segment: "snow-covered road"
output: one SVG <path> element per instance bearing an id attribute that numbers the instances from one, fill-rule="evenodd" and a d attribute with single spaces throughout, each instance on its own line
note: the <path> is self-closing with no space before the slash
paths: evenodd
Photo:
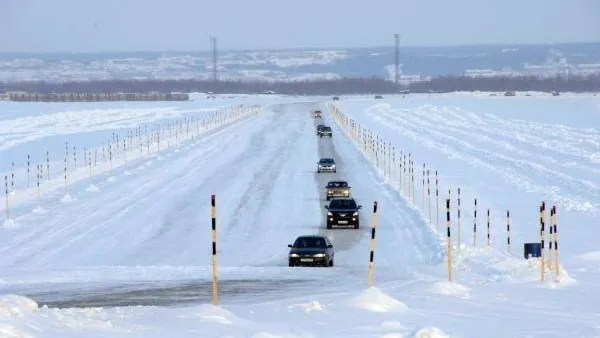
<path id="1" fill-rule="evenodd" d="M 125 305 L 130 294 L 132 304 L 159 304 L 176 302 L 177 297 L 189 302 L 189 285 L 195 285 L 197 302 L 205 301 L 211 290 L 208 284 L 210 237 L 209 198 L 212 193 L 217 196 L 218 261 L 225 279 L 233 279 L 222 286 L 225 302 L 228 294 L 271 292 L 275 297 L 289 290 L 285 287 L 263 287 L 269 281 L 293 278 L 304 280 L 306 286 L 290 283 L 299 294 L 305 289 L 324 288 L 332 290 L 363 284 L 367 273 L 372 205 L 375 200 L 379 202 L 378 229 L 377 266 L 391 270 L 375 278 L 395 279 L 407 272 L 411 266 L 440 262 L 440 250 L 424 221 L 390 186 L 379 183 L 374 171 L 328 117 L 324 120 L 336 130 L 334 139 L 316 137 L 312 110 L 324 108 L 316 103 L 278 104 L 251 119 L 203 136 L 180 149 L 151 157 L 136 167 L 124 169 L 70 187 L 72 201 L 54 200 L 45 205 L 46 213 L 27 213 L 14 219 L 17 225 L 0 242 L 1 267 L 5 272 L 17 271 L 21 280 L 31 271 L 31 280 L 18 288 L 42 303 L 84 306 L 86 296 L 90 304 Z M 360 230 L 326 230 L 324 223 L 325 208 L 324 187 L 328 181 L 337 178 L 348 179 L 355 197 L 363 206 Z M 291 269 L 287 267 L 287 245 L 301 234 L 322 233 L 330 237 L 337 251 L 335 268 L 330 269 Z M 319 158 L 332 156 L 338 161 L 338 174 L 316 174 L 316 163 Z M 81 283 L 88 283 L 91 277 L 81 271 L 89 271 L 93 266 L 104 270 L 99 281 L 82 291 Z M 58 271 L 64 284 L 53 284 L 54 293 L 48 293 L 44 281 Z M 181 276 L 169 276 L 172 271 L 191 271 L 195 270 L 180 281 Z M 118 282 L 125 267 L 130 267 L 126 282 Z M 247 276 L 250 272 L 262 275 L 251 279 Z M 99 189 L 88 192 L 90 183 Z M 84 281 L 76 278 L 85 274 Z"/>

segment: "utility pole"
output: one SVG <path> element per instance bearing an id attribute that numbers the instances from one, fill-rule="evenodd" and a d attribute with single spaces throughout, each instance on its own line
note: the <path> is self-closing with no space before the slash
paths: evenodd
<path id="1" fill-rule="evenodd" d="M 217 58 L 217 38 L 214 36 L 210 36 L 211 44 L 213 55 L 213 81 L 217 83 L 218 77 Z"/>
<path id="2" fill-rule="evenodd" d="M 395 77 L 394 81 L 396 85 L 398 85 L 399 79 L 399 45 L 400 35 L 398 34 L 394 34 L 395 42 Z"/>

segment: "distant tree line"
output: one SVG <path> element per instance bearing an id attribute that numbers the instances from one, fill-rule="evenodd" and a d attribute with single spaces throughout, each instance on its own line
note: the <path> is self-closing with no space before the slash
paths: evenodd
<path id="1" fill-rule="evenodd" d="M 294 81 L 263 81 L 225 80 L 221 81 L 203 80 L 127 80 L 75 81 L 58 83 L 41 81 L 37 82 L 17 82 L 1 83 L 0 87 L 6 91 L 23 91 L 33 93 L 116 93 L 120 92 L 131 93 L 140 93 L 157 92 L 161 93 L 178 92 L 188 93 L 193 92 L 202 92 L 242 94 L 271 93 L 293 95 L 391 94 L 406 90 L 416 93 L 466 91 L 535 91 L 550 92 L 554 91 L 589 92 L 600 92 L 600 74 L 595 75 L 547 78 L 532 76 L 508 77 L 491 77 L 441 76 L 433 78 L 429 81 L 412 83 L 403 87 L 383 78 L 349 78 Z"/>

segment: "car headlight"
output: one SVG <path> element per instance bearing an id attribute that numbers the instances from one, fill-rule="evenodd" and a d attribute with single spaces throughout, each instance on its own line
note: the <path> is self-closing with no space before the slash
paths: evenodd
<path id="1" fill-rule="evenodd" d="M 293 253 L 288 256 L 292 257 L 299 257 L 299 255 L 294 253 Z"/>
<path id="2" fill-rule="evenodd" d="M 358 216 L 358 212 L 354 212 L 353 215 L 354 216 Z"/>
<path id="3" fill-rule="evenodd" d="M 322 253 L 318 253 L 313 256 L 316 257 L 320 258 L 321 257 L 325 257 L 325 254 Z"/>
<path id="4" fill-rule="evenodd" d="M 334 164 L 330 166 L 333 168 L 335 168 L 337 166 Z"/>
<path id="5" fill-rule="evenodd" d="M 328 212 L 327 215 L 329 216 L 333 216 L 333 213 L 332 212 Z"/>

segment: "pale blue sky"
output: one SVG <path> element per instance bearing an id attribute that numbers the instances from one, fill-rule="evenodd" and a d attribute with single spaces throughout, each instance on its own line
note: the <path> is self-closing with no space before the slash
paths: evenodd
<path id="1" fill-rule="evenodd" d="M 403 45 L 444 45 L 490 43 L 530 43 L 600 41 L 600 0 L 335 0 L 167 0 L 0 0 L 0 52 L 74 52 L 156 50 L 208 50 L 208 34 L 218 35 L 220 47 L 226 49 L 280 48 L 297 47 L 342 47 L 393 45 L 393 33 L 401 33 Z"/>

